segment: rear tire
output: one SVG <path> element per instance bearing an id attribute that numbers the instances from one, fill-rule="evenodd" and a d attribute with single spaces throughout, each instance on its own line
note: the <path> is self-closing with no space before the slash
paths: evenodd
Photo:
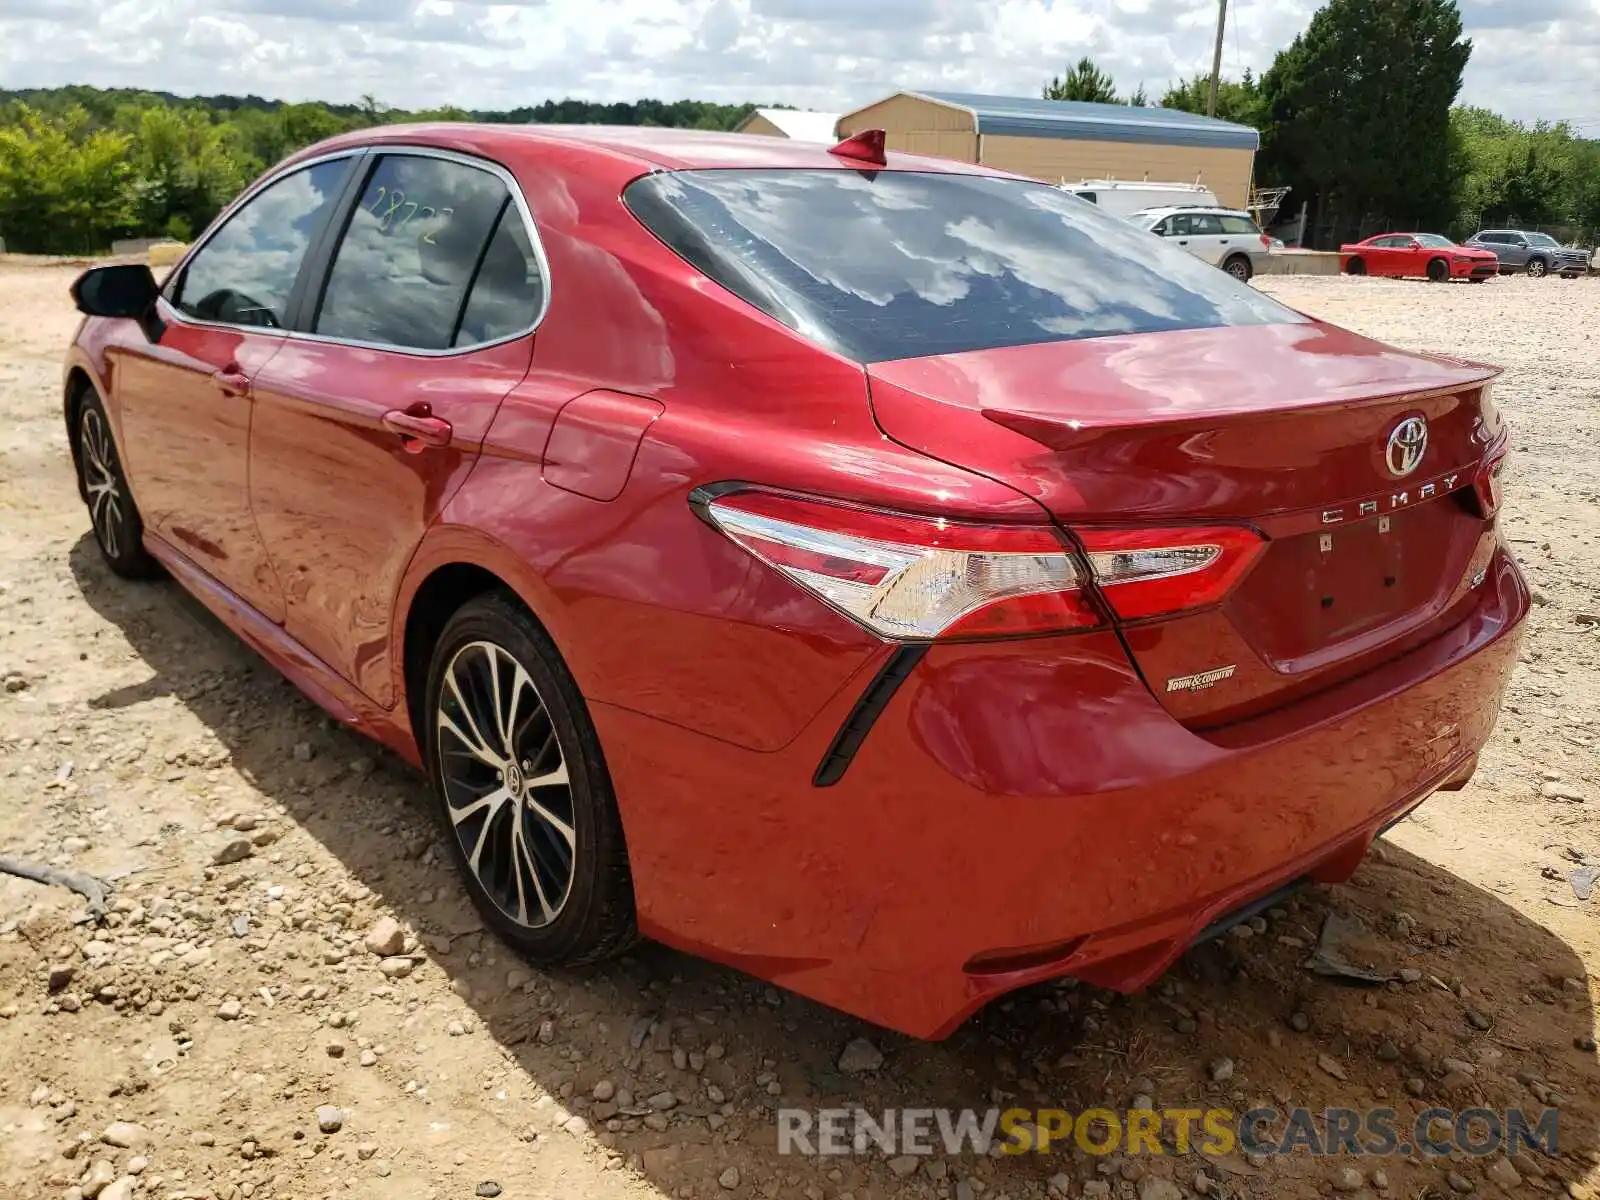
<path id="1" fill-rule="evenodd" d="M 1548 263 L 1542 258 L 1533 258 L 1527 263 L 1526 271 L 1529 276 L 1536 278 L 1542 278 L 1548 274 Z"/>
<path id="2" fill-rule="evenodd" d="M 110 420 L 97 393 L 88 387 L 80 401 L 74 433 L 80 487 L 86 499 L 94 535 L 104 561 L 113 573 L 127 579 L 149 579 L 162 573 L 159 564 L 143 549 L 143 520 L 135 504 L 120 462 Z"/>
<path id="3" fill-rule="evenodd" d="M 630 871 L 621 822 L 598 739 L 577 688 L 548 635 L 509 593 L 493 592 L 468 602 L 446 623 L 433 652 L 426 691 L 426 728 L 419 731 L 447 845 L 475 905 L 495 933 L 540 965 L 579 964 L 610 958 L 638 940 Z"/>
<path id="4" fill-rule="evenodd" d="M 1223 269 L 1231 276 L 1241 282 L 1249 282 L 1253 275 L 1253 266 L 1248 256 L 1241 254 L 1235 254 L 1225 261 Z"/>
<path id="5" fill-rule="evenodd" d="M 1367 269 L 1363 259 L 1358 257 L 1350 260 L 1346 268 L 1346 273 L 1352 276 L 1363 276 L 1367 274 Z"/>
<path id="6" fill-rule="evenodd" d="M 1449 278 L 1449 266 L 1443 259 L 1435 258 L 1429 262 L 1426 270 L 1427 278 L 1433 282 L 1447 282 Z"/>

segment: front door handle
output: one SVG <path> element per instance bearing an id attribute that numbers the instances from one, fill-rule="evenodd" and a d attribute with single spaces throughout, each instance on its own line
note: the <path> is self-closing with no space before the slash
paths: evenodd
<path id="1" fill-rule="evenodd" d="M 1186 238 L 1184 239 L 1178 239 L 1177 245 L 1184 246 L 1188 245 L 1188 239 Z"/>
<path id="2" fill-rule="evenodd" d="M 405 449 L 412 453 L 419 453 L 426 447 L 444 447 L 449 445 L 452 437 L 452 427 L 449 422 L 433 415 L 426 405 L 417 405 L 411 410 L 392 410 L 383 414 L 382 421 L 386 428 L 400 436 Z"/>
<path id="3" fill-rule="evenodd" d="M 226 395 L 246 397 L 250 395 L 251 389 L 250 377 L 242 372 L 236 364 L 231 364 L 213 373 L 212 378 L 220 390 Z"/>

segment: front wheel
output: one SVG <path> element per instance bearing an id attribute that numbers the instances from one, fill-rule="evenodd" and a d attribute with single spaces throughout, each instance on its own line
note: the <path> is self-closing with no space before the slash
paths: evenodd
<path id="1" fill-rule="evenodd" d="M 86 392 L 79 407 L 76 430 L 76 457 L 81 490 L 88 507 L 92 528 L 104 561 L 114 574 L 129 579 L 148 578 L 160 574 L 159 564 L 143 549 L 143 520 L 135 504 L 122 468 L 109 420 L 99 396 L 91 389 Z"/>
<path id="2" fill-rule="evenodd" d="M 1253 277 L 1253 267 L 1248 256 L 1236 254 L 1228 259 L 1224 265 L 1224 270 L 1231 276 L 1241 282 L 1247 282 Z"/>
<path id="3" fill-rule="evenodd" d="M 1546 276 L 1548 272 L 1548 264 L 1543 258 L 1533 258 L 1528 263 L 1526 269 L 1528 275 L 1535 278 L 1540 278 Z"/>
<path id="4" fill-rule="evenodd" d="M 1358 258 L 1352 258 L 1347 265 L 1346 269 L 1346 273 L 1352 276 L 1363 276 L 1367 274 L 1367 270 L 1366 265 L 1362 259 Z"/>
<path id="5" fill-rule="evenodd" d="M 1433 282 L 1446 282 L 1449 277 L 1449 266 L 1441 259 L 1434 259 L 1429 262 L 1426 270 L 1427 278 Z"/>
<path id="6" fill-rule="evenodd" d="M 598 739 L 579 692 L 548 635 L 509 593 L 490 593 L 463 606 L 448 622 L 433 653 L 427 689 L 425 742 L 429 772 L 449 846 L 472 900 L 496 933 L 541 965 L 576 964 L 611 957 L 637 940 L 631 878 L 620 819 Z"/>

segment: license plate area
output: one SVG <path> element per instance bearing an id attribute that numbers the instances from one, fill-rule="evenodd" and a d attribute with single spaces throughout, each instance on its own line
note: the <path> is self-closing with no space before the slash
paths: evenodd
<path id="1" fill-rule="evenodd" d="M 1323 662 L 1336 647 L 1393 625 L 1395 636 L 1432 616 L 1460 581 L 1482 529 L 1482 522 L 1459 503 L 1453 493 L 1379 515 L 1274 540 L 1258 565 L 1228 603 L 1229 615 L 1246 638 L 1278 669 L 1291 672 L 1314 665 L 1301 660 L 1311 657 Z"/>

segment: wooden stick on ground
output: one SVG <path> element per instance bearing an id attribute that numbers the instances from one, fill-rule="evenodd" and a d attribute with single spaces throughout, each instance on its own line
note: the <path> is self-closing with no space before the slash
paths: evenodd
<path id="1" fill-rule="evenodd" d="M 91 912 L 97 917 L 103 917 L 107 911 L 106 902 L 114 890 L 111 884 L 95 876 L 84 873 L 65 871 L 12 858 L 0 857 L 0 872 L 43 884 L 64 887 L 86 898 Z"/>

